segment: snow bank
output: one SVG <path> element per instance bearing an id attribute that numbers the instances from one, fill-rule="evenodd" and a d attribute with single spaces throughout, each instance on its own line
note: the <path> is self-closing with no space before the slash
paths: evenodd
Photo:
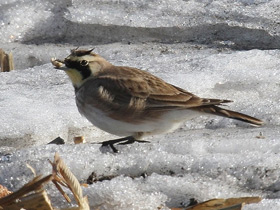
<path id="1" fill-rule="evenodd" d="M 261 203 L 245 206 L 244 210 L 261 209 L 280 209 L 279 169 L 280 134 L 279 57 L 279 4 L 278 0 L 202 1 L 105 1 L 52 1 L 10 0 L 0 2 L 0 26 L 1 48 L 14 54 L 16 71 L 0 74 L 0 183 L 12 190 L 16 190 L 31 179 L 32 174 L 24 164 L 29 163 L 40 174 L 50 174 L 51 168 L 46 159 L 52 159 L 55 152 L 59 153 L 73 172 L 81 182 L 85 182 L 93 171 L 98 177 L 116 177 L 111 180 L 94 183 L 84 190 L 84 194 L 88 195 L 91 206 L 103 209 L 154 209 L 161 205 L 174 206 L 187 205 L 192 197 L 200 201 L 218 197 L 223 198 L 245 196 L 261 196 L 265 198 Z M 148 71 L 171 83 L 200 96 L 233 100 L 229 108 L 263 119 L 266 123 L 263 127 L 257 128 L 232 120 L 211 116 L 203 116 L 187 122 L 182 128 L 171 134 L 154 136 L 148 139 L 152 143 L 117 146 L 120 154 L 112 154 L 100 149 L 100 144 L 72 145 L 73 136 L 84 135 L 87 142 L 96 142 L 111 139 L 115 137 L 94 127 L 79 115 L 75 104 L 73 87 L 64 72 L 54 69 L 49 62 L 51 57 L 64 58 L 69 54 L 69 49 L 78 45 L 87 48 L 95 47 L 95 51 L 114 64 L 137 67 Z M 59 198 L 54 188 L 50 187 L 49 191 L 56 206 L 67 206 Z M 66 140 L 66 145 L 46 145 L 58 135 Z"/>

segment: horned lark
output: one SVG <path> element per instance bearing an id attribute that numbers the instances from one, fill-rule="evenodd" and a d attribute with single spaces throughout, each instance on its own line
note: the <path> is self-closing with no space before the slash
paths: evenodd
<path id="1" fill-rule="evenodd" d="M 218 106 L 232 101 L 228 100 L 213 99 L 205 98 L 201 98 L 180 88 L 170 84 L 155 76 L 145 71 L 130 67 L 119 66 L 115 66 L 99 55 L 92 52 L 92 50 L 76 50 L 71 50 L 71 54 L 62 61 L 60 60 L 52 59 L 52 63 L 58 68 L 64 70 L 70 78 L 75 89 L 76 98 L 76 102 L 79 112 L 89 120 L 95 126 L 105 131 L 118 136 L 126 136 L 122 138 L 103 142 L 103 145 L 109 145 L 116 153 L 115 143 L 126 144 L 132 143 L 136 141 L 140 143 L 143 137 L 156 134 L 171 132 L 178 128 L 183 122 L 187 120 L 203 114 L 212 114 L 235 119 L 255 125 L 262 125 L 263 121 L 244 114 L 225 109 Z"/>

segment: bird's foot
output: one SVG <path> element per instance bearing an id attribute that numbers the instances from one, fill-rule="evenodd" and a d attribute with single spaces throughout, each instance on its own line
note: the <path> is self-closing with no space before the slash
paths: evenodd
<path id="1" fill-rule="evenodd" d="M 142 143 L 151 143 L 148 141 L 140 140 L 136 140 L 133 136 L 129 136 L 127 137 L 116 139 L 110 140 L 102 142 L 101 141 L 102 146 L 101 147 L 109 146 L 112 150 L 114 153 L 118 153 L 119 152 L 114 145 L 116 144 L 120 145 L 124 145 L 131 144 L 135 142 Z"/>

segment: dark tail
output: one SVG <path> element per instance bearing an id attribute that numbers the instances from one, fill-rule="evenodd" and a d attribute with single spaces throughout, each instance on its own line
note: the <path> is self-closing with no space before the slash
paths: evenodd
<path id="1" fill-rule="evenodd" d="M 263 121 L 253 117 L 240 113 L 225 109 L 219 107 L 214 105 L 209 105 L 211 106 L 202 106 L 194 108 L 196 110 L 202 111 L 206 113 L 212 114 L 220 116 L 234 119 L 238 120 L 255 125 L 259 126 L 264 124 L 264 122 Z"/>

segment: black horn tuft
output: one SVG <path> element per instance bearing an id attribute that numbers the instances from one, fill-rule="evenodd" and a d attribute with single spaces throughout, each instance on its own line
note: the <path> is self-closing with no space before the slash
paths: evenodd
<path id="1" fill-rule="evenodd" d="M 88 55 L 95 49 L 93 48 L 89 50 L 81 50 L 83 49 L 79 50 L 78 49 L 79 47 L 76 48 L 76 49 L 72 49 L 71 52 L 72 55 L 77 56 L 81 56 Z"/>

